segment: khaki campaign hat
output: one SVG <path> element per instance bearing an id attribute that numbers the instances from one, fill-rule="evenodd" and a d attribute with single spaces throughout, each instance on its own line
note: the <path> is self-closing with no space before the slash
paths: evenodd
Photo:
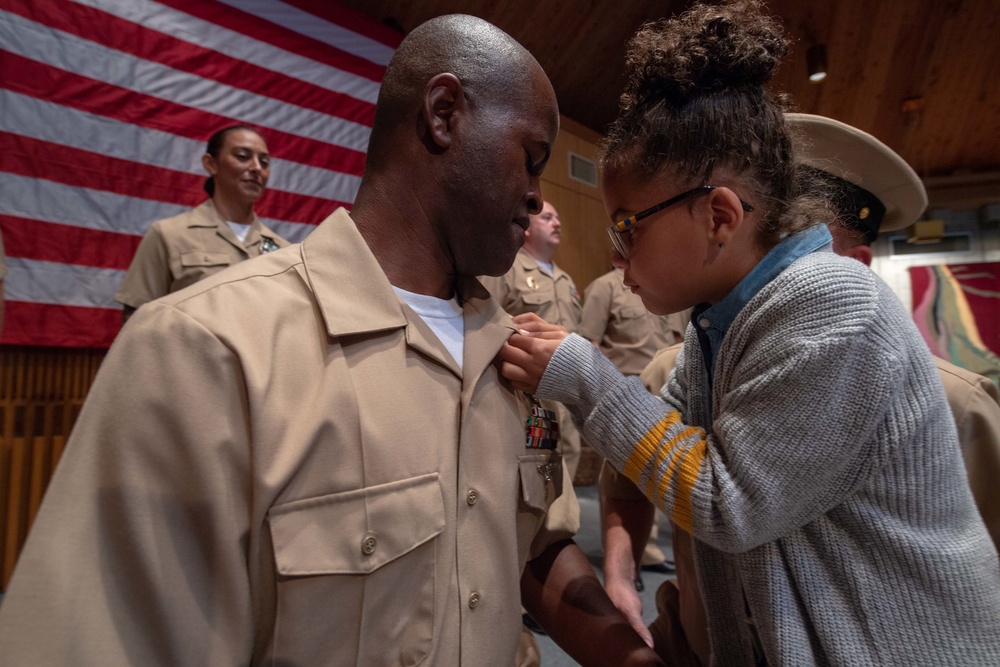
<path id="1" fill-rule="evenodd" d="M 927 207 L 928 200 L 925 188 L 915 171 L 896 153 L 872 135 L 834 119 L 810 114 L 790 113 L 785 115 L 796 141 L 796 161 L 833 178 L 827 180 L 838 186 L 840 195 L 834 203 L 847 223 L 869 234 L 871 240 L 880 231 L 891 231 L 905 228 L 916 222 Z"/>

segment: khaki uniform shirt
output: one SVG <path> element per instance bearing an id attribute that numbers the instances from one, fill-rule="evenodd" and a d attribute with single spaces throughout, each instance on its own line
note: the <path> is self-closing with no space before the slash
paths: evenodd
<path id="1" fill-rule="evenodd" d="M 581 316 L 581 305 L 579 295 L 571 276 L 553 263 L 553 275 L 549 276 L 539 267 L 538 263 L 526 250 L 520 249 L 511 268 L 503 277 L 484 277 L 480 279 L 483 284 L 506 311 L 514 316 L 532 311 L 550 323 L 562 326 L 571 332 L 576 332 Z"/>
<path id="2" fill-rule="evenodd" d="M 512 267 L 503 277 L 480 277 L 482 283 L 509 314 L 514 315 L 530 312 L 535 313 L 550 323 L 562 326 L 571 332 L 575 332 L 580 321 L 581 309 L 579 294 L 571 276 L 553 263 L 553 276 L 544 272 L 534 258 L 522 248 L 517 254 Z M 565 406 L 557 402 L 543 401 L 545 408 L 555 411 L 560 433 L 559 451 L 564 455 L 571 484 L 581 457 L 581 436 Z"/>
<path id="3" fill-rule="evenodd" d="M 623 374 L 630 375 L 639 375 L 659 350 L 682 341 L 687 324 L 684 312 L 663 316 L 654 315 L 645 308 L 640 297 L 630 291 L 623 283 L 624 276 L 623 271 L 616 269 L 594 280 L 586 289 L 583 304 L 582 317 L 577 333 L 591 341 L 597 343 L 602 351 Z"/>
<path id="4" fill-rule="evenodd" d="M 1000 551 L 1000 393 L 995 383 L 982 376 L 935 357 L 935 361 L 943 384 L 950 408 L 955 419 L 970 486 L 978 509 L 996 546 Z"/>
<path id="5" fill-rule="evenodd" d="M 218 213 L 211 198 L 190 211 L 174 217 L 155 222 L 143 238 L 115 297 L 118 302 L 133 308 L 191 285 L 234 264 L 267 252 L 269 248 L 288 246 L 288 242 L 263 225 L 255 213 L 250 229 L 242 242 Z"/>
<path id="6" fill-rule="evenodd" d="M 562 467 L 555 451 L 525 448 L 525 396 L 509 389 L 499 376 L 495 356 L 514 328 L 508 317 L 473 278 L 460 285 L 465 325 L 464 371 L 449 353 L 418 316 L 399 300 L 347 212 L 340 208 L 303 242 L 234 268 L 140 309 L 112 347 L 97 377 L 47 494 L 0 610 L 0 655 L 5 665 L 32 665 L 497 665 L 512 665 L 521 627 L 519 581 L 526 561 L 577 530 L 579 517 L 574 493 L 563 493 Z"/>

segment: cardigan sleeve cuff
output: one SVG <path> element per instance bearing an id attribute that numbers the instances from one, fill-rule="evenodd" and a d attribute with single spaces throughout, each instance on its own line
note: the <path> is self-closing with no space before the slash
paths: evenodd
<path id="1" fill-rule="evenodd" d="M 536 393 L 536 397 L 554 400 L 575 408 L 584 415 L 589 413 L 605 393 L 624 380 L 624 377 L 610 361 L 588 341 L 576 334 L 571 334 L 563 340 L 552 357 L 539 383 Z"/>

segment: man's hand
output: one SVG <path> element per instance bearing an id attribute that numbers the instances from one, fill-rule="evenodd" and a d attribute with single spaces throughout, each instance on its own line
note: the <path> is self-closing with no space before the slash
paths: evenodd
<path id="1" fill-rule="evenodd" d="M 514 317 L 513 321 L 519 330 L 504 345 L 499 354 L 502 363 L 501 372 L 512 384 L 516 389 L 534 394 L 549 361 L 562 341 L 569 333 L 564 327 L 548 323 L 534 313 L 526 313 Z"/>

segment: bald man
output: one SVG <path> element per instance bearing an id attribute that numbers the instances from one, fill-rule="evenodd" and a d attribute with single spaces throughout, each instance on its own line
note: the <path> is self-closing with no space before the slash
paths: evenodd
<path id="1" fill-rule="evenodd" d="M 473 275 L 505 273 L 523 240 L 529 215 L 542 209 L 539 179 L 559 127 L 555 94 L 537 62 L 509 36 L 478 18 L 449 15 L 421 25 L 402 42 L 386 72 L 372 129 L 368 161 L 353 210 L 338 209 L 302 243 L 238 265 L 139 309 L 106 358 L 45 498 L 0 611 L 0 663 L 14 665 L 512 665 L 519 637 L 521 601 L 584 664 L 658 664 L 608 599 L 585 558 L 570 538 L 578 522 L 578 509 L 539 406 L 500 380 L 493 359 L 514 326 Z"/>

